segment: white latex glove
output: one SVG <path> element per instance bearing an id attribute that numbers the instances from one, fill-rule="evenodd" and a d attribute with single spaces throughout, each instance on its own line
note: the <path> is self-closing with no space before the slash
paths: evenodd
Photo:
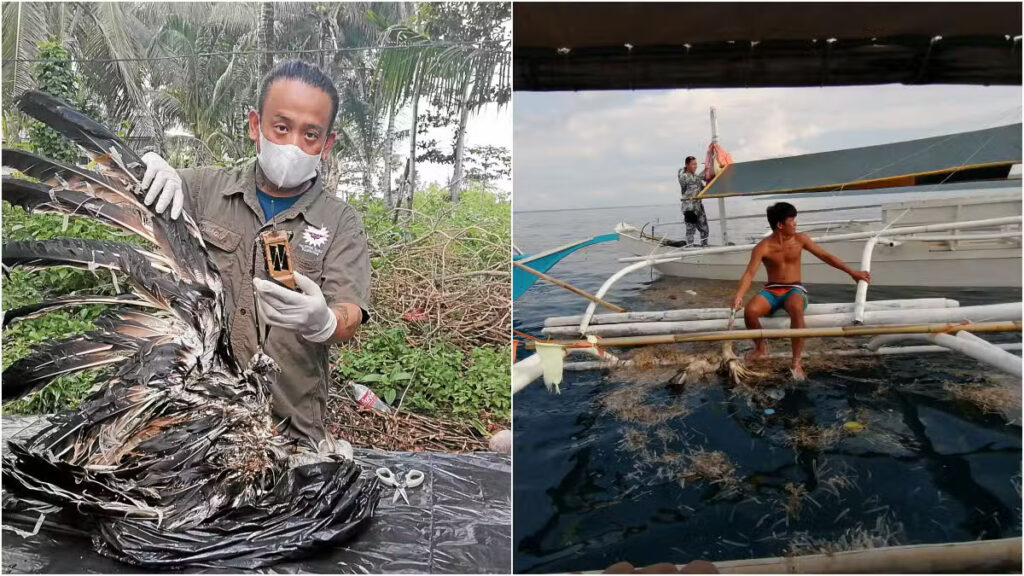
<path id="1" fill-rule="evenodd" d="M 163 212 L 171 205 L 170 218 L 178 219 L 183 207 L 183 201 L 182 180 L 175 170 L 164 159 L 154 152 L 148 152 L 141 157 L 146 166 L 146 171 L 140 187 L 147 192 L 143 203 L 148 206 L 157 200 L 155 210 L 158 214 Z"/>
<path id="2" fill-rule="evenodd" d="M 325 438 L 317 443 L 317 452 L 321 454 L 334 454 L 342 456 L 345 459 L 350 461 L 354 459 L 354 453 L 352 445 L 347 441 L 343 439 L 333 439 L 328 432 Z"/>
<path id="3" fill-rule="evenodd" d="M 255 278 L 253 280 L 260 317 L 268 324 L 297 332 L 304 338 L 312 342 L 322 343 L 331 338 L 337 327 L 337 317 L 328 305 L 319 286 L 315 282 L 301 274 L 293 271 L 294 280 L 299 291 L 293 291 L 274 282 Z"/>

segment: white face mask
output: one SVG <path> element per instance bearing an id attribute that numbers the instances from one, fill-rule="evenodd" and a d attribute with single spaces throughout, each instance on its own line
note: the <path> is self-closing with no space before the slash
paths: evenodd
<path id="1" fill-rule="evenodd" d="M 271 142 L 264 137 L 259 126 L 260 147 L 257 158 L 263 172 L 271 182 L 284 189 L 293 188 L 314 177 L 321 160 L 320 154 L 307 154 L 297 146 L 291 144 L 282 145 Z"/>

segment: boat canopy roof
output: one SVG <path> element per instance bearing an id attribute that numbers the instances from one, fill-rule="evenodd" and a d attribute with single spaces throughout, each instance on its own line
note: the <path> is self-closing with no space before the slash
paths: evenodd
<path id="1" fill-rule="evenodd" d="M 833 86 L 898 83 L 928 84 L 1021 85 L 1021 11 L 1019 2 L 944 2 L 517 2 L 513 15 L 513 81 L 515 91 L 588 90 L 624 90 L 686 88 Z"/>
<path id="2" fill-rule="evenodd" d="M 908 191 L 903 187 L 943 183 L 1007 179 L 1013 165 L 1021 163 L 1022 151 L 1021 137 L 1022 125 L 1018 124 L 890 144 L 738 163 L 727 166 L 701 193 L 701 198 L 893 188 Z"/>

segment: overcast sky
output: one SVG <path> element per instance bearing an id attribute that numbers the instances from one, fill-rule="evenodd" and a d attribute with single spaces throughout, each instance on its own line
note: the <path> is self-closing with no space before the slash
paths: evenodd
<path id="1" fill-rule="evenodd" d="M 855 87 L 535 93 L 514 93 L 514 211 L 670 204 L 680 195 L 675 175 L 685 156 L 694 155 L 702 165 L 710 137 L 709 107 L 717 107 L 719 141 L 737 162 L 887 143 L 1021 122 L 1022 87 L 935 86 L 888 85 Z"/>
<path id="2" fill-rule="evenodd" d="M 500 107 L 496 104 L 488 104 L 468 119 L 466 134 L 466 148 L 487 145 L 512 149 L 512 117 L 511 104 Z M 423 163 L 417 166 L 419 188 L 423 189 L 432 182 L 444 187 L 449 183 L 453 169 L 453 165 L 443 165 Z M 453 129 L 432 129 L 428 131 L 427 139 L 434 138 L 448 150 L 453 137 Z M 403 156 L 403 164 L 396 170 L 401 173 L 408 150 L 408 139 L 396 144 L 396 151 Z M 507 179 L 492 184 L 506 191 L 511 191 L 511 180 Z M 408 118 L 403 119 L 408 123 Z"/>

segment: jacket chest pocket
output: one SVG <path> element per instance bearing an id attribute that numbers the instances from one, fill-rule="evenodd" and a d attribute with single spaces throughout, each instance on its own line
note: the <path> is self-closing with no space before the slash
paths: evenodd
<path id="1" fill-rule="evenodd" d="M 217 266 L 221 274 L 222 280 L 229 282 L 239 271 L 238 259 L 243 257 L 238 249 L 241 241 L 241 234 L 224 227 L 209 220 L 200 220 L 199 226 L 203 239 L 208 245 L 211 258 Z"/>
<path id="2" fill-rule="evenodd" d="M 234 252 L 240 243 L 241 238 L 240 234 L 215 223 L 209 220 L 202 220 L 199 227 L 203 238 L 207 243 L 224 252 Z"/>

